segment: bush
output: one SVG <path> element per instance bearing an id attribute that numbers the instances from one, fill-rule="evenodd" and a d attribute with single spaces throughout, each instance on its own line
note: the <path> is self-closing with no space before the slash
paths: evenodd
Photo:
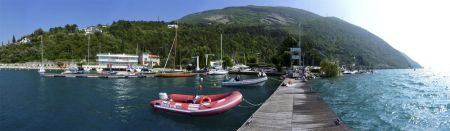
<path id="1" fill-rule="evenodd" d="M 340 70 L 339 69 L 339 62 L 335 60 L 333 61 L 326 59 L 325 59 L 320 62 L 320 71 L 322 75 L 322 77 L 338 77 L 339 75 Z"/>

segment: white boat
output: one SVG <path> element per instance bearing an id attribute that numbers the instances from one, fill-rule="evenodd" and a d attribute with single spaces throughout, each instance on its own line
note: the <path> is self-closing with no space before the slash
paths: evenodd
<path id="1" fill-rule="evenodd" d="M 224 75 L 228 73 L 228 71 L 222 69 L 218 69 L 216 70 L 212 70 L 206 73 L 209 75 Z"/>
<path id="2" fill-rule="evenodd" d="M 103 71 L 103 69 L 99 67 L 100 68 L 97 68 L 95 69 L 97 73 L 101 74 Z"/>
<path id="3" fill-rule="evenodd" d="M 354 70 L 354 71 L 345 70 L 343 73 L 344 74 L 355 74 L 359 71 Z"/>
<path id="4" fill-rule="evenodd" d="M 225 79 L 222 83 L 223 86 L 240 86 L 238 87 L 243 86 L 263 86 L 264 84 L 268 79 L 265 73 L 262 73 L 259 78 L 253 79 L 241 80 L 238 78 L 239 79 L 233 78 L 226 80 Z"/>
<path id="5" fill-rule="evenodd" d="M 60 74 L 83 74 L 83 71 L 78 70 L 78 67 L 74 66 L 71 66 L 68 68 L 63 72 Z"/>
<path id="6" fill-rule="evenodd" d="M 46 72 L 44 68 L 44 67 L 41 66 L 39 70 L 38 69 L 38 73 L 42 73 L 41 74 Z"/>
<path id="7" fill-rule="evenodd" d="M 207 72 L 208 75 L 224 75 L 228 73 L 228 71 L 224 70 L 223 69 L 221 65 L 214 68 L 214 69 Z M 223 37 L 222 39 L 222 33 L 221 35 L 221 62 L 223 62 L 222 57 L 222 41 Z"/>

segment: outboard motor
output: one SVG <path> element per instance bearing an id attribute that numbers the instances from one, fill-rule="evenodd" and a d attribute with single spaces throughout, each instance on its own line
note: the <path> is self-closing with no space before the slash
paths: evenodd
<path id="1" fill-rule="evenodd" d="M 167 93 L 163 92 L 160 92 L 159 95 L 160 100 L 168 100 L 168 96 Z"/>

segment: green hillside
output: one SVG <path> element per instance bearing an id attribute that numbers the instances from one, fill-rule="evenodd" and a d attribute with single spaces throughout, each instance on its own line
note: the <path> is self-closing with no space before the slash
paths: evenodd
<path id="1" fill-rule="evenodd" d="M 193 63 L 192 57 L 196 56 L 200 56 L 200 63 L 202 68 L 204 64 L 205 54 L 217 54 L 212 59 L 220 59 L 220 34 L 223 34 L 223 45 L 225 57 L 233 58 L 237 62 L 242 63 L 246 62 L 253 63 L 257 61 L 271 63 L 271 58 L 276 57 L 278 52 L 277 48 L 284 39 L 289 36 L 287 32 L 280 30 L 269 30 L 259 26 L 251 26 L 239 27 L 216 25 L 199 25 L 179 24 L 178 33 L 177 59 L 176 65 L 180 64 L 185 65 Z M 95 53 L 120 53 L 135 54 L 138 46 L 138 53 L 143 52 L 148 52 L 162 56 L 164 61 L 167 57 L 175 35 L 175 29 L 166 26 L 174 23 L 143 21 L 126 21 L 120 20 L 107 27 L 98 26 L 103 32 L 90 35 L 90 61 L 95 61 Z M 21 44 L 11 44 L 0 48 L 0 63 L 10 63 L 36 61 L 40 61 L 40 36 L 43 35 L 44 51 L 44 55 L 45 59 L 53 61 L 68 61 L 72 60 L 79 61 L 83 60 L 87 58 L 88 38 L 84 31 L 77 29 L 72 29 L 74 25 L 68 25 L 65 27 L 54 27 L 45 32 L 39 29 L 30 35 L 25 37 L 31 39 L 31 43 Z M 263 54 L 265 55 L 258 55 L 257 53 Z M 169 63 L 173 63 L 172 59 Z"/>
<path id="2" fill-rule="evenodd" d="M 299 34 L 299 24 L 302 24 L 302 47 L 305 53 L 305 64 L 311 64 L 318 63 L 321 58 L 335 58 L 345 65 L 349 65 L 353 63 L 357 65 L 370 66 L 377 68 L 401 68 L 420 67 L 420 65 L 402 53 L 393 48 L 383 40 L 375 35 L 359 27 L 334 17 L 323 17 L 304 10 L 286 7 L 244 6 L 246 7 L 230 7 L 218 10 L 213 10 L 201 12 L 186 16 L 180 19 L 181 22 L 193 24 L 224 24 L 232 26 L 240 25 L 244 26 L 253 25 L 262 25 L 268 29 L 280 29 L 285 30 L 293 34 Z"/>

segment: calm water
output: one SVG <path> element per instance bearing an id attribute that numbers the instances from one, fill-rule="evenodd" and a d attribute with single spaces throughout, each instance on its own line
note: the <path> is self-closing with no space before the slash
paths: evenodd
<path id="1" fill-rule="evenodd" d="M 219 93 L 236 90 L 240 90 L 244 98 L 255 103 L 260 103 L 266 100 L 273 92 L 281 81 L 270 79 L 265 83 L 264 87 L 248 88 L 233 88 L 221 87 L 220 82 L 223 76 L 207 76 L 202 83 L 199 76 L 188 78 L 148 78 L 126 79 L 66 78 L 47 78 L 39 77 L 36 71 L 10 71 L 0 70 L 0 130 L 201 130 L 234 130 L 241 126 L 246 120 L 257 108 L 244 103 L 223 114 L 210 117 L 192 117 L 155 111 L 148 104 L 150 100 L 158 99 L 158 92 L 200 94 L 208 93 Z M 202 91 L 195 88 L 202 84 L 205 88 Z M 242 78 L 250 78 L 254 76 L 242 76 Z M 213 86 L 216 81 L 219 85 Z"/>
<path id="2" fill-rule="evenodd" d="M 356 130 L 450 130 L 450 72 L 439 72 L 428 70 L 379 70 L 375 74 L 355 75 L 344 76 L 336 79 L 324 79 L 309 81 L 313 88 L 321 94 L 325 100 L 342 119 L 351 127 Z"/>

